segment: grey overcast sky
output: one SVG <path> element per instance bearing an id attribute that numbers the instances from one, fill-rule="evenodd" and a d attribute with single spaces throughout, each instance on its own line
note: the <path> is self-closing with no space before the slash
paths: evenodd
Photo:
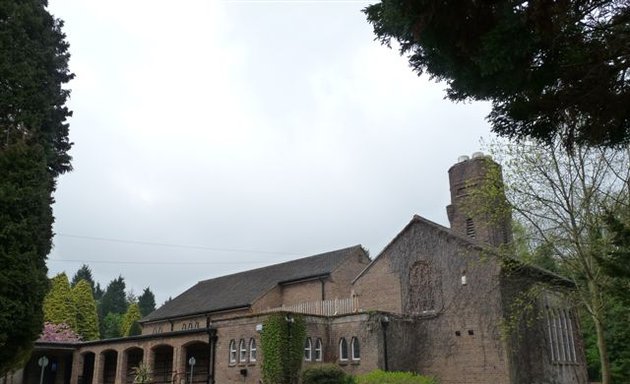
<path id="1" fill-rule="evenodd" d="M 478 151 L 480 138 L 491 134 L 485 118 L 491 106 L 483 103 L 456 104 L 444 99 L 444 86 L 412 73 L 404 57 L 374 41 L 374 35 L 361 10 L 371 2 L 331 0 L 240 1 L 50 0 L 49 11 L 63 20 L 72 57 L 70 65 L 77 78 L 71 82 L 71 134 L 74 171 L 60 177 L 54 208 L 56 218 L 54 248 L 48 262 L 50 276 L 65 270 L 70 277 L 85 262 L 103 287 L 120 274 L 137 295 L 149 285 L 160 303 L 204 279 L 362 243 L 374 258 L 416 213 L 447 226 L 445 208 L 449 199 L 447 171 L 460 155 Z"/>

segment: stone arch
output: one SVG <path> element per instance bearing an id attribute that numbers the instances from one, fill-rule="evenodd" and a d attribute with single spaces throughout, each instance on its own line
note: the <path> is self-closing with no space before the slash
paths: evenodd
<path id="1" fill-rule="evenodd" d="M 123 363 L 125 375 L 125 383 L 129 384 L 133 383 L 135 376 L 134 368 L 138 367 L 142 362 L 144 358 L 144 350 L 139 347 L 134 346 L 128 348 L 123 351 Z"/>
<path id="2" fill-rule="evenodd" d="M 116 380 L 117 365 L 118 355 L 118 351 L 112 349 L 108 349 L 101 352 L 102 374 L 100 382 L 104 384 L 114 384 Z"/>
<path id="3" fill-rule="evenodd" d="M 174 372 L 173 365 L 174 347 L 168 344 L 160 344 L 152 348 L 153 359 L 150 363 L 154 384 L 162 384 L 171 383 Z"/>
<path id="4" fill-rule="evenodd" d="M 85 351 L 80 354 L 79 360 L 82 366 L 78 380 L 78 384 L 91 384 L 93 381 L 95 369 L 95 360 L 96 354 L 92 351 Z"/>
<path id="5" fill-rule="evenodd" d="M 191 384 L 196 384 L 207 383 L 208 381 L 210 369 L 210 363 L 211 347 L 208 342 L 200 341 L 192 341 L 183 345 L 183 355 L 186 357 L 184 362 L 185 366 L 186 383 Z M 194 357 L 195 361 L 195 365 L 191 370 L 190 359 Z M 192 374 L 192 382 L 191 379 L 191 372 Z"/>

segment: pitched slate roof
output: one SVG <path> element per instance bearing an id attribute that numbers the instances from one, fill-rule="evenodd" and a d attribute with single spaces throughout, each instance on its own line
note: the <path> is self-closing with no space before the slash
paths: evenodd
<path id="1" fill-rule="evenodd" d="M 284 282 L 296 281 L 310 277 L 326 275 L 331 273 L 350 256 L 365 252 L 361 245 L 346 248 L 256 269 L 202 281 L 198 283 L 145 317 L 140 322 L 145 322 L 230 309 L 249 306 L 263 294 L 275 286 Z"/>

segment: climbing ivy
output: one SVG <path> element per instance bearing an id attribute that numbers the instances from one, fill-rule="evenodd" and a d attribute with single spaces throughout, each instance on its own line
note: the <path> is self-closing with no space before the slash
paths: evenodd
<path id="1" fill-rule="evenodd" d="M 262 367 L 263 380 L 265 383 L 282 384 L 294 384 L 298 383 L 302 360 L 303 360 L 303 351 L 306 334 L 303 316 L 290 313 L 279 312 L 271 315 L 263 322 L 263 331 L 261 335 L 261 347 L 263 356 Z"/>

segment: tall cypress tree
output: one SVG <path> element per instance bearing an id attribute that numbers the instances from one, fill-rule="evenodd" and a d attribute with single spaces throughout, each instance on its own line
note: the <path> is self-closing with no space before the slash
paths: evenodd
<path id="1" fill-rule="evenodd" d="M 142 317 L 138 303 L 133 303 L 129 305 L 129 306 L 127 311 L 122 319 L 121 328 L 121 332 L 122 336 L 130 336 L 131 334 L 132 328 L 134 328 L 134 323 L 137 323 Z"/>
<path id="2" fill-rule="evenodd" d="M 80 334 L 83 340 L 95 340 L 99 339 L 99 326 L 97 308 L 89 282 L 82 279 L 76 284 L 72 290 L 72 295 L 76 310 L 76 330 L 78 334 Z"/>
<path id="3" fill-rule="evenodd" d="M 68 279 L 66 273 L 60 273 L 51 279 L 51 288 L 46 296 L 43 304 L 44 314 L 44 320 L 56 324 L 66 324 L 76 332 L 77 330 L 77 310 Z"/>
<path id="4" fill-rule="evenodd" d="M 0 263 L 0 364 L 0 376 L 13 367 L 28 353 L 43 327 L 42 303 L 48 287 L 45 261 L 51 247 L 53 217 L 51 207 L 56 178 L 61 174 L 71 169 L 70 162 L 67 118 L 71 113 L 64 104 L 70 92 L 62 87 L 74 76 L 68 70 L 68 45 L 62 32 L 63 23 L 48 13 L 46 0 L 2 0 L 0 4 Z"/>

